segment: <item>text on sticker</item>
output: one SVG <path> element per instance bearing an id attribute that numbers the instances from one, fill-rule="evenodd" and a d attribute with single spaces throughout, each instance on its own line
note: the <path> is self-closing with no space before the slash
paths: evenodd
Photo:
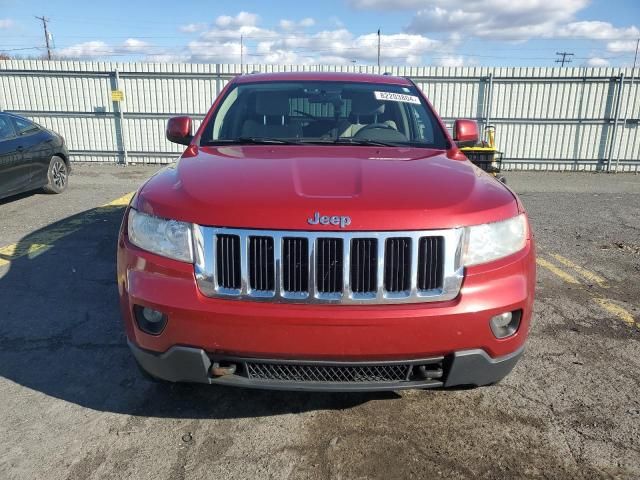
<path id="1" fill-rule="evenodd" d="M 389 101 L 402 102 L 407 103 L 420 104 L 420 99 L 416 96 L 391 92 L 375 91 L 374 93 L 376 100 Z"/>

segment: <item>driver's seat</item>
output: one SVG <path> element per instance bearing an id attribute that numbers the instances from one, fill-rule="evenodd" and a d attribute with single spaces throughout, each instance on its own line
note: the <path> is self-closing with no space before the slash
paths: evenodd
<path id="1" fill-rule="evenodd" d="M 378 119 L 385 111 L 385 104 L 379 101 L 373 96 L 373 92 L 354 92 L 351 97 L 351 111 L 348 120 L 343 121 L 338 127 L 338 137 L 354 137 L 361 129 L 370 124 L 378 123 Z M 388 120 L 383 123 L 397 129 L 395 122 Z"/>

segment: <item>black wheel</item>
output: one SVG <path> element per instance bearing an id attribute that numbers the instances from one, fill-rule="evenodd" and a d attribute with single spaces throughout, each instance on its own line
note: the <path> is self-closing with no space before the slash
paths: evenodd
<path id="1" fill-rule="evenodd" d="M 53 156 L 51 159 L 47 175 L 48 183 L 43 189 L 48 193 L 52 193 L 57 194 L 61 193 L 66 189 L 68 182 L 69 170 L 65 162 L 61 157 Z"/>

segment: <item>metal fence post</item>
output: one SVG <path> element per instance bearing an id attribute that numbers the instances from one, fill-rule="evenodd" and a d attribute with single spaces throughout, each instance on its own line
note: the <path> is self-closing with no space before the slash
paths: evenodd
<path id="1" fill-rule="evenodd" d="M 216 72 L 215 81 L 216 97 L 220 94 L 221 86 L 221 74 L 220 69 L 221 71 L 221 65 L 216 63 L 215 68 Z"/>
<path id="2" fill-rule="evenodd" d="M 617 90 L 617 94 L 614 121 L 609 150 L 607 162 L 607 172 L 610 172 L 612 159 L 616 143 L 617 127 L 618 127 L 620 112 L 621 99 L 624 92 L 624 71 L 619 77 L 619 86 Z"/>
<path id="3" fill-rule="evenodd" d="M 583 72 L 580 96 L 579 99 L 579 105 L 575 136 L 574 137 L 574 146 L 573 150 L 574 162 L 573 169 L 578 171 L 578 160 L 579 152 L 582 140 L 582 133 L 584 120 L 583 115 L 584 95 L 585 97 L 586 83 L 587 79 L 586 74 L 586 67 L 583 67 Z"/>
<path id="4" fill-rule="evenodd" d="M 636 97 L 633 97 L 633 103 L 630 97 L 625 104 L 625 109 L 624 118 L 622 118 L 622 129 L 619 141 L 616 152 L 614 172 L 617 173 L 619 166 L 620 158 L 620 154 L 622 147 L 622 142 L 628 119 L 629 119 L 629 107 L 631 103 L 631 115 L 633 115 L 636 101 Z M 635 65 L 632 69 L 632 72 L 629 85 L 629 96 L 633 94 L 633 90 L 635 79 Z"/>
<path id="5" fill-rule="evenodd" d="M 492 111 L 493 87 L 493 71 L 489 75 L 488 84 L 489 82 L 487 97 L 488 98 L 487 103 L 485 122 L 484 127 L 483 138 L 486 142 L 486 138 L 485 136 L 491 119 Z"/>
<path id="6" fill-rule="evenodd" d="M 128 165 L 128 153 L 126 145 L 126 140 L 123 111 L 121 106 L 121 102 L 113 100 L 114 116 L 116 139 L 118 149 L 122 155 L 122 162 L 125 166 Z M 113 73 L 112 80 L 112 90 L 119 90 L 120 84 L 119 70 L 116 68 Z"/>

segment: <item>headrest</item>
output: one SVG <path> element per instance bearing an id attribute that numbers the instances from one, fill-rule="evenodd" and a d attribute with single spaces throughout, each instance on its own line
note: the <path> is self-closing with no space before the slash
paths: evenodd
<path id="1" fill-rule="evenodd" d="M 271 116 L 278 116 L 289 115 L 290 111 L 289 102 L 289 96 L 284 92 L 265 92 L 256 95 L 256 112 L 258 115 Z"/>
<path id="2" fill-rule="evenodd" d="M 373 92 L 355 92 L 350 95 L 351 101 L 351 115 L 372 115 L 384 113 L 385 105 L 376 99 Z"/>

